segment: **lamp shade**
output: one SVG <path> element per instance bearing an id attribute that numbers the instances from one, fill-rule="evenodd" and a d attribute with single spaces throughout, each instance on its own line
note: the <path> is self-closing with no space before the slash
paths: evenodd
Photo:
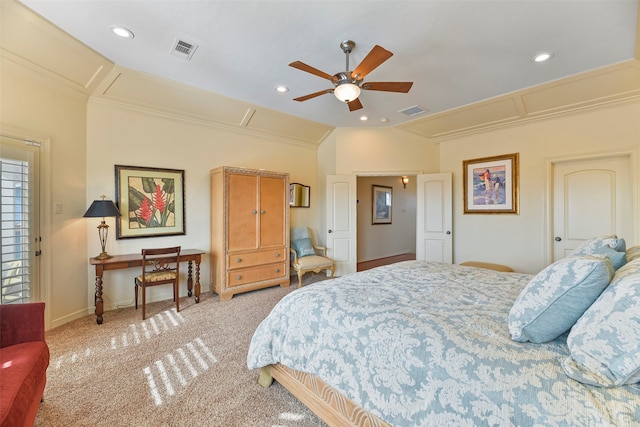
<path id="1" fill-rule="evenodd" d="M 94 200 L 91 205 L 83 216 L 84 217 L 117 217 L 121 216 L 119 210 L 111 200 Z"/>
<path id="2" fill-rule="evenodd" d="M 334 94 L 336 98 L 343 102 L 349 102 L 353 101 L 358 98 L 361 91 L 360 87 L 353 83 L 340 83 L 334 90 Z"/>

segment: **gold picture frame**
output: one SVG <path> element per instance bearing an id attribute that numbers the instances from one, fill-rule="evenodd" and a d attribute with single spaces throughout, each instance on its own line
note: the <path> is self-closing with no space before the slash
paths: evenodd
<path id="1" fill-rule="evenodd" d="M 122 215 L 116 221 L 116 239 L 120 239 L 144 237 L 154 237 L 185 234 L 185 216 L 184 212 L 185 200 L 185 193 L 184 170 L 115 165 L 116 203 Z"/>
<path id="2" fill-rule="evenodd" d="M 464 214 L 519 214 L 519 152 L 510 154 L 480 158 L 463 161 L 463 180 Z"/>

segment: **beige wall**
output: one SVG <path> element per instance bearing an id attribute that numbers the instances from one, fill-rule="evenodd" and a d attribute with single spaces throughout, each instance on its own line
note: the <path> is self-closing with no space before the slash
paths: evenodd
<path id="1" fill-rule="evenodd" d="M 633 153 L 637 159 L 640 147 L 640 101 L 618 104 L 486 132 L 442 142 L 440 148 L 440 171 L 453 173 L 453 209 L 454 263 L 474 260 L 501 263 L 523 272 L 537 272 L 548 264 L 548 259 L 550 231 L 546 221 L 547 197 L 547 169 L 549 162 L 555 159 L 612 153 Z M 463 215 L 462 160 L 511 153 L 520 152 L 520 215 Z M 636 228 L 633 236 L 622 236 L 631 244 L 640 242 L 637 226 L 640 179 L 636 160 L 633 171 L 633 203 L 635 208 Z"/>
<path id="2" fill-rule="evenodd" d="M 113 228 L 109 237 L 108 252 L 118 254 L 139 252 L 142 247 L 180 245 L 184 248 L 200 249 L 209 252 L 210 170 L 219 166 L 234 166 L 269 170 L 289 173 L 291 181 L 311 186 L 311 207 L 317 206 L 316 150 L 313 146 L 280 142 L 276 139 L 261 137 L 254 134 L 221 128 L 143 111 L 124 105 L 93 99 L 88 104 L 87 163 L 87 199 L 97 198 L 101 193 L 115 199 L 114 164 L 185 170 L 186 235 L 116 240 L 113 220 L 108 220 Z M 133 300 L 133 271 L 121 270 L 106 273 L 104 291 L 105 309 L 131 304 Z M 317 209 L 290 209 L 291 226 L 308 226 L 317 230 Z M 201 282 L 205 292 L 210 286 L 208 258 L 203 261 L 201 269 Z M 90 255 L 100 253 L 99 242 L 90 235 L 87 243 Z M 166 299 L 169 291 L 160 288 L 149 290 L 151 299 Z M 94 301 L 91 295 L 86 303 L 90 308 Z M 87 224 L 87 230 L 92 230 L 95 224 Z"/>
<path id="3" fill-rule="evenodd" d="M 47 299 L 47 324 L 52 327 L 64 323 L 70 319 L 87 313 L 87 297 L 89 288 L 87 278 L 87 226 L 82 217 L 87 207 L 85 198 L 86 178 L 86 107 L 87 97 L 6 58 L 2 58 L 0 64 L 0 121 L 3 126 L 20 129 L 19 136 L 39 140 L 50 139 L 49 165 L 45 165 L 41 179 L 43 190 L 48 186 L 52 193 L 47 195 L 51 205 L 41 207 L 43 220 L 48 221 L 44 228 L 50 230 L 50 235 L 43 235 L 43 268 L 41 274 L 47 289 L 43 289 L 43 297 Z M 53 215 L 53 204 L 61 204 L 62 213 Z"/>
<path id="4" fill-rule="evenodd" d="M 381 174 L 379 175 L 422 173 L 436 172 L 438 168 L 438 146 L 419 136 L 389 127 L 380 128 L 375 127 L 371 128 L 340 128 L 335 130 L 336 140 L 335 174 L 353 174 L 360 175 Z"/>

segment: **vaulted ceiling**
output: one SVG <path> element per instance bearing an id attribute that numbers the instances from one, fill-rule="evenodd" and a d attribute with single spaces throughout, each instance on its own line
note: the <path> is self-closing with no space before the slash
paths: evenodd
<path id="1" fill-rule="evenodd" d="M 446 0 L 378 1 L 212 1 L 144 0 L 126 1 L 104 0 L 20 0 L 23 4 L 119 66 L 183 83 L 193 87 L 317 123 L 321 127 L 395 126 L 432 138 L 480 125 L 506 122 L 575 105 L 606 97 L 637 96 L 640 91 L 640 68 L 638 64 L 638 0 Z M 352 71 L 377 44 L 394 54 L 365 77 L 365 82 L 414 82 L 408 94 L 367 90 L 359 95 L 363 108 L 352 112 L 329 92 L 300 103 L 292 99 L 334 87 L 331 81 L 287 65 L 297 60 L 330 75 L 345 71 L 346 61 L 340 43 L 348 38 L 356 43 L 348 62 Z M 109 28 L 122 25 L 133 33 L 133 39 L 118 38 Z M 191 57 L 175 51 L 177 41 L 191 45 Z M 536 63 L 532 58 L 543 51 L 552 55 L 548 62 Z M 400 111 L 417 106 L 425 112 L 410 116 Z M 289 91 L 281 94 L 274 89 L 282 84 Z"/>

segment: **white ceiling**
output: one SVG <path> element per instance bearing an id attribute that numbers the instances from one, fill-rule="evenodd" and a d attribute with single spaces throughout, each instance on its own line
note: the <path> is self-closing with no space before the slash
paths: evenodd
<path id="1" fill-rule="evenodd" d="M 336 127 L 380 126 L 385 118 L 390 126 L 586 71 L 633 59 L 638 17 L 638 0 L 496 0 L 330 1 L 293 0 L 289 1 L 105 0 L 22 0 L 22 3 L 118 65 L 175 80 L 261 106 Z M 357 42 L 349 62 L 352 70 L 377 43 L 395 54 L 367 76 L 364 82 L 387 81 L 413 81 L 409 94 L 365 91 L 359 96 L 364 108 L 353 113 L 330 93 L 299 104 L 294 98 L 333 87 L 329 81 L 287 65 L 298 60 L 329 74 L 345 71 L 345 56 L 339 46 L 346 38 Z M 190 61 L 170 54 L 176 38 L 195 43 L 199 46 Z M 125 26 L 136 35 L 132 40 L 117 38 L 108 28 L 113 25 Z M 429 111 L 419 116 L 409 117 L 397 111 L 417 105 Z M 543 51 L 553 52 L 554 57 L 546 63 L 533 63 L 532 56 Z M 290 91 L 281 95 L 273 89 L 280 84 L 289 87 Z M 359 121 L 362 114 L 370 117 L 368 122 Z"/>

